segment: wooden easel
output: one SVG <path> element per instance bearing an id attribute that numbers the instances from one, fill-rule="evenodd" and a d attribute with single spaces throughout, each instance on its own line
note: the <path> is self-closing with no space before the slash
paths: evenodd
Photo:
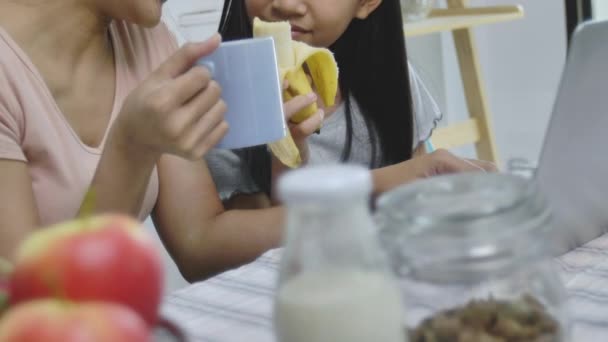
<path id="1" fill-rule="evenodd" d="M 445 31 L 452 31 L 455 46 L 462 78 L 464 92 L 469 112 L 469 119 L 446 127 L 440 127 L 433 133 L 432 142 L 436 148 L 451 148 L 468 144 L 475 144 L 478 158 L 499 164 L 499 160 L 492 127 L 492 119 L 484 89 L 475 40 L 473 36 L 472 28 L 479 25 L 501 22 L 523 18 L 523 10 L 521 6 L 468 7 L 468 0 L 448 0 L 448 9 L 434 9 L 427 18 L 418 22 L 406 23 L 405 28 L 405 36 L 413 36 Z"/>

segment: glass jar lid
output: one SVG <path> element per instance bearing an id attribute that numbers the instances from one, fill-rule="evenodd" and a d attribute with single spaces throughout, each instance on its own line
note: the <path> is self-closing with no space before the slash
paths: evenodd
<path id="1" fill-rule="evenodd" d="M 406 258 L 409 263 L 422 265 L 441 262 L 447 264 L 456 262 L 461 265 L 496 268 L 496 262 L 504 262 L 506 257 L 519 257 L 530 256 L 529 252 L 540 252 L 539 245 L 548 227 L 549 211 L 545 199 L 540 193 L 535 182 L 514 175 L 470 173 L 431 178 L 398 188 L 380 197 L 378 201 L 378 215 L 382 239 L 402 258 Z"/>
<path id="2" fill-rule="evenodd" d="M 295 204 L 308 203 L 322 204 L 328 206 L 338 205 L 342 202 L 349 201 L 355 199 L 364 199 L 368 197 L 372 191 L 372 179 L 370 171 L 366 168 L 358 165 L 340 164 L 329 164 L 325 165 L 312 167 L 306 167 L 292 171 L 280 178 L 278 186 L 279 195 L 282 201 L 289 205 Z"/>

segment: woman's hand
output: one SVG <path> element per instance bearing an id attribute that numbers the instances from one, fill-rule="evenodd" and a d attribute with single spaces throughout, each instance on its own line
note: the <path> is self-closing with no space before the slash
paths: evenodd
<path id="1" fill-rule="evenodd" d="M 123 140 L 123 146 L 138 147 L 139 151 L 147 151 L 156 156 L 166 153 L 192 160 L 200 159 L 208 151 L 227 133 L 228 125 L 224 120 L 226 105 L 220 97 L 221 91 L 219 84 L 212 80 L 210 73 L 205 67 L 195 66 L 196 61 L 202 57 L 211 54 L 219 45 L 221 38 L 217 35 L 203 43 L 187 44 L 179 50 L 155 71 L 137 88 L 128 96 L 123 105 L 122 110 L 113 131 L 114 138 Z"/>
<path id="2" fill-rule="evenodd" d="M 440 175 L 467 172 L 496 172 L 497 168 L 495 164 L 485 161 L 461 158 L 445 150 L 440 149 L 428 154 L 424 154 L 398 164 L 375 170 L 373 172 L 375 184 L 375 193 L 381 193 L 392 189 L 402 184 L 409 183 L 419 179 L 422 179 Z"/>

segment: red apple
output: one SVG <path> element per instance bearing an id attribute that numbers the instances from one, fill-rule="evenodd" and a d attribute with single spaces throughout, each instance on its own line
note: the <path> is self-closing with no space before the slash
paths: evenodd
<path id="1" fill-rule="evenodd" d="M 8 311 L 0 322 L 0 341 L 11 342 L 29 342 L 34 341 L 57 342 L 104 342 L 108 341 L 117 342 L 138 342 L 151 341 L 151 332 L 145 321 L 132 310 L 125 306 L 113 303 L 92 302 L 88 303 L 69 303 L 49 299 L 47 300 L 32 301 L 20 305 Z"/>
<path id="2" fill-rule="evenodd" d="M 141 315 L 151 325 L 156 324 L 163 286 L 163 266 L 155 244 L 145 233 L 140 223 L 128 217 L 120 215 L 105 215 L 71 221 L 37 231 L 19 246 L 16 257 L 16 262 L 10 280 L 10 297 L 11 305 L 34 299 L 50 297 L 78 301 L 107 301 L 121 303 L 131 308 Z"/>

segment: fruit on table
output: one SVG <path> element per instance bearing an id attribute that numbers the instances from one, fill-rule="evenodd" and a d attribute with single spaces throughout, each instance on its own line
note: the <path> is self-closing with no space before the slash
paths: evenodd
<path id="1" fill-rule="evenodd" d="M 542 342 L 549 341 L 560 341 L 560 327 L 558 322 L 537 299 L 529 295 L 524 295 L 523 297 L 509 301 L 490 298 L 483 300 L 473 300 L 464 306 L 444 311 L 426 319 L 417 327 L 409 333 L 409 342 L 417 342 L 442 341 L 448 342 L 513 341 Z"/>
<path id="2" fill-rule="evenodd" d="M 144 342 L 151 341 L 151 332 L 145 321 L 132 310 L 125 306 L 114 303 L 91 302 L 87 303 L 71 303 L 50 299 L 26 302 L 7 311 L 0 321 L 0 341 L 7 342 L 29 342 L 34 341 L 57 342 Z"/>
<path id="3" fill-rule="evenodd" d="M 274 39 L 275 49 L 278 61 L 281 80 L 287 80 L 290 88 L 283 93 L 283 100 L 287 101 L 296 96 L 310 94 L 313 90 L 308 77 L 308 72 L 316 91 L 326 107 L 334 106 L 338 87 L 338 68 L 332 52 L 327 49 L 312 47 L 302 42 L 292 41 L 291 25 L 287 22 L 265 22 L 255 17 L 253 27 L 253 37 L 270 37 Z M 274 155 L 285 165 L 293 168 L 299 166 L 302 161 L 298 150 L 292 138 L 289 136 L 279 141 L 269 145 Z M 295 123 L 299 123 L 305 120 L 317 112 L 318 108 L 316 103 L 295 114 L 290 120 Z"/>
<path id="4" fill-rule="evenodd" d="M 39 230 L 33 233 L 18 247 L 15 266 L 9 280 L 10 298 L 11 305 L 35 299 L 51 297 L 75 301 L 104 301 L 120 303 L 130 307 L 151 325 L 156 324 L 163 288 L 163 266 L 155 244 L 145 233 L 140 223 L 129 217 L 121 215 L 104 215 L 94 217 L 77 219 Z"/>

